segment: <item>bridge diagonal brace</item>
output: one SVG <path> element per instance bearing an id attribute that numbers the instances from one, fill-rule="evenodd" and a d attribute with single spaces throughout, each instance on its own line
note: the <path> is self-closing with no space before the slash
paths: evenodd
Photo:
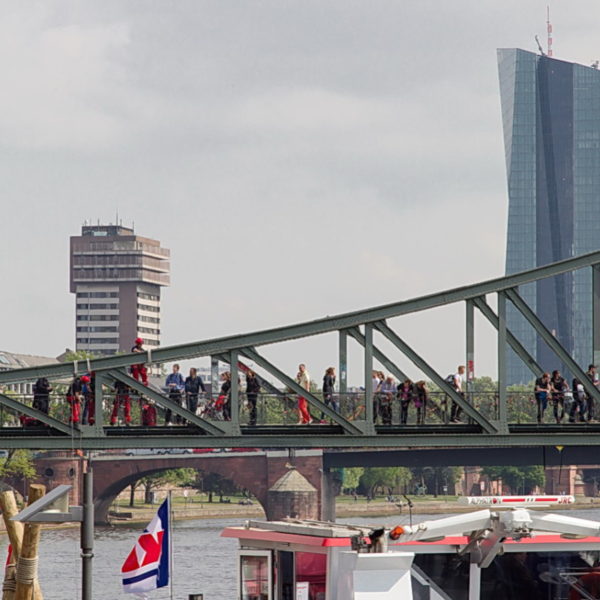
<path id="1" fill-rule="evenodd" d="M 17 413 L 24 414 L 37 420 L 54 429 L 71 436 L 74 431 L 69 425 L 62 422 L 47 414 L 29 406 L 4 394 L 0 393 L 0 405 L 3 405 Z"/>
<path id="2" fill-rule="evenodd" d="M 526 349 L 512 333 L 507 329 L 506 331 L 508 344 L 536 377 L 539 377 L 543 370 L 536 360 Z M 500 323 L 497 315 L 483 297 L 473 299 L 473 303 L 497 331 Z"/>
<path id="3" fill-rule="evenodd" d="M 372 345 L 373 353 L 373 357 L 379 362 L 400 381 L 403 381 L 407 379 L 406 374 L 377 347 L 378 346 Z M 365 344 L 365 338 L 359 328 L 353 327 L 346 330 L 350 336 L 354 338 L 363 348 Z"/>
<path id="4" fill-rule="evenodd" d="M 363 431 L 353 423 L 340 415 L 308 391 L 304 389 L 293 379 L 280 370 L 261 355 L 257 353 L 254 348 L 244 348 L 239 351 L 248 358 L 270 373 L 295 393 L 304 397 L 312 405 L 319 409 L 330 419 L 340 425 L 344 430 L 344 432 L 356 436 L 363 435 Z"/>
<path id="5" fill-rule="evenodd" d="M 144 395 L 195 425 L 209 435 L 218 436 L 227 434 L 223 429 L 213 423 L 199 417 L 168 398 L 158 393 L 151 388 L 144 385 L 123 372 L 118 370 L 111 370 L 106 373 L 111 377 L 122 382 L 142 395 Z"/>
<path id="6" fill-rule="evenodd" d="M 261 387 L 267 390 L 269 394 L 277 397 L 281 397 L 284 395 L 281 390 L 277 389 L 273 384 L 263 378 L 259 375 L 255 373 L 255 375 Z M 238 370 L 245 374 L 252 369 L 242 361 L 238 360 L 237 362 Z M 226 364 L 230 364 L 231 360 L 230 356 L 226 354 L 219 354 L 214 356 Z"/>
<path id="7" fill-rule="evenodd" d="M 531 325 L 537 333 L 560 360 L 570 369 L 572 374 L 579 379 L 588 393 L 594 398 L 595 402 L 600 402 L 600 391 L 590 380 L 586 374 L 573 359 L 568 352 L 544 324 L 518 293 L 516 289 L 507 289 L 504 294 Z"/>
<path id="8" fill-rule="evenodd" d="M 489 421 L 447 383 L 430 365 L 407 344 L 384 322 L 379 321 L 374 323 L 375 328 L 379 331 L 422 371 L 452 399 L 457 404 L 462 408 L 464 412 L 483 428 L 484 431 L 494 434 L 499 432 L 490 421 Z"/>

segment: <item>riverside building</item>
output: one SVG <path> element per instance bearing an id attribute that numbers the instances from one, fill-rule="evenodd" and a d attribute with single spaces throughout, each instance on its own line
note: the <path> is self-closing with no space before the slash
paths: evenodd
<path id="1" fill-rule="evenodd" d="M 498 59 L 509 203 L 506 262 L 506 275 L 600 249 L 600 72 L 595 68 L 560 60 L 520 49 L 498 49 Z M 589 268 L 521 287 L 520 294 L 584 370 L 589 363 L 599 361 L 600 357 L 594 350 L 592 319 L 592 277 Z M 565 369 L 519 314 L 507 303 L 507 325 L 533 356 L 544 370 Z M 508 384 L 531 382 L 533 376 L 513 351 L 508 350 Z"/>
<path id="2" fill-rule="evenodd" d="M 76 295 L 76 350 L 84 350 L 98 356 L 113 354 L 120 351 L 129 352 L 136 337 L 143 338 L 145 347 L 152 349 L 160 344 L 160 303 L 161 287 L 169 285 L 170 251 L 160 245 L 159 241 L 135 235 L 133 228 L 116 225 L 83 225 L 80 236 L 71 236 L 70 241 L 70 292 Z"/>

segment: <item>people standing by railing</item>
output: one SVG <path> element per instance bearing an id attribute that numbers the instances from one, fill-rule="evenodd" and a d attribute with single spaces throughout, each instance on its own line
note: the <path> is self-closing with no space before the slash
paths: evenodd
<path id="1" fill-rule="evenodd" d="M 586 419 L 586 407 L 587 405 L 585 388 L 579 379 L 574 378 L 572 382 L 572 386 L 573 402 L 570 409 L 569 418 L 569 423 L 575 423 L 577 417 L 580 422 L 584 422 Z"/>
<path id="2" fill-rule="evenodd" d="M 95 375 L 93 371 L 88 375 L 81 376 L 83 409 L 81 422 L 84 424 L 93 425 L 95 422 Z"/>
<path id="3" fill-rule="evenodd" d="M 254 427 L 257 423 L 257 399 L 261 389 L 260 382 L 253 371 L 249 369 L 246 373 L 246 396 L 249 412 L 249 425 Z"/>
<path id="4" fill-rule="evenodd" d="M 537 423 L 543 423 L 544 413 L 547 407 L 548 401 L 552 388 L 549 373 L 545 372 L 542 376 L 535 381 L 534 393 L 537 405 Z"/>
<path id="5" fill-rule="evenodd" d="M 183 377 L 179 371 L 179 364 L 174 364 L 172 368 L 172 372 L 167 376 L 165 384 L 168 392 L 168 396 L 170 400 L 181 406 L 182 404 L 183 392 L 185 388 L 185 384 Z M 165 414 L 165 423 L 168 427 L 172 425 L 172 413 L 171 409 L 166 409 Z M 186 424 L 185 420 L 180 415 L 176 415 L 175 420 L 176 424 Z"/>
<path id="6" fill-rule="evenodd" d="M 75 376 L 68 388 L 66 397 L 67 401 L 70 406 L 70 415 L 69 422 L 73 424 L 79 424 L 80 420 L 82 396 L 82 388 L 81 379 L 79 376 Z"/>
<path id="7" fill-rule="evenodd" d="M 400 406 L 400 424 L 407 424 L 409 405 L 413 399 L 414 391 L 413 382 L 409 379 L 405 380 L 397 386 L 397 396 Z"/>
<path id="8" fill-rule="evenodd" d="M 35 383 L 33 387 L 33 408 L 37 409 L 46 414 L 49 414 L 49 398 L 52 388 L 47 378 L 41 376 Z"/>
<path id="9" fill-rule="evenodd" d="M 586 374 L 591 381 L 594 386 L 598 389 L 600 386 L 600 381 L 599 379 L 596 365 L 591 364 L 588 366 L 588 370 Z M 594 420 L 595 409 L 595 405 L 593 396 L 589 393 L 586 394 L 587 406 L 587 421 L 590 422 Z"/>
<path id="10" fill-rule="evenodd" d="M 141 381 L 144 385 L 148 385 L 148 381 L 147 370 L 145 363 L 140 363 L 131 365 L 131 374 L 133 378 L 137 381 Z M 143 339 L 139 337 L 135 339 L 134 345 L 131 350 L 132 353 L 143 353 L 146 351 L 143 347 Z"/>
<path id="11" fill-rule="evenodd" d="M 425 421 L 428 399 L 428 392 L 425 380 L 421 380 L 415 383 L 415 391 L 414 402 L 416 409 L 416 419 L 417 425 L 422 425 Z"/>
<path id="12" fill-rule="evenodd" d="M 326 406 L 330 406 L 335 412 L 339 412 L 339 402 L 334 399 L 334 389 L 336 381 L 335 368 L 333 367 L 328 367 L 324 375 L 322 388 L 323 396 L 323 401 Z M 322 411 L 321 416 L 321 422 L 325 421 L 325 415 Z"/>
<path id="13" fill-rule="evenodd" d="M 192 367 L 190 370 L 189 375 L 185 380 L 184 388 L 185 392 L 187 409 L 194 414 L 196 414 L 198 403 L 198 397 L 201 390 L 204 394 L 206 391 L 202 378 L 197 373 L 197 369 Z"/>
<path id="14" fill-rule="evenodd" d="M 217 399 L 216 406 L 217 415 L 220 411 L 224 420 L 228 421 L 231 420 L 231 401 L 230 397 L 231 385 L 231 376 L 230 372 L 224 372 L 221 376 L 222 383 L 219 395 Z"/>
<path id="15" fill-rule="evenodd" d="M 396 384 L 393 377 L 390 375 L 384 379 L 379 388 L 380 407 L 380 411 L 383 425 L 392 425 L 392 412 L 393 402 L 396 392 Z"/>
<path id="16" fill-rule="evenodd" d="M 113 409 L 111 414 L 110 423 L 112 426 L 116 425 L 118 420 L 119 408 L 122 407 L 125 424 L 128 427 L 131 423 L 131 405 L 130 388 L 123 382 L 117 380 L 114 384 L 113 389 L 115 396 L 113 402 Z"/>
<path id="17" fill-rule="evenodd" d="M 383 416 L 381 414 L 381 410 L 380 395 L 381 387 L 385 379 L 384 375 L 381 371 L 372 370 L 372 391 L 373 395 L 372 399 L 373 407 L 373 422 L 378 423 L 379 418 Z M 365 404 L 370 400 L 365 397 Z"/>
<path id="18" fill-rule="evenodd" d="M 570 389 L 564 377 L 563 378 L 558 370 L 554 370 L 550 381 L 552 390 L 553 414 L 557 424 L 561 423 L 564 417 L 565 411 L 565 393 Z"/>
<path id="19" fill-rule="evenodd" d="M 153 401 L 144 397 L 140 399 L 141 405 L 141 413 L 142 425 L 148 427 L 153 427 L 157 425 L 157 411 Z"/>
<path id="20" fill-rule="evenodd" d="M 309 424 L 313 422 L 308 409 L 308 403 L 305 397 L 298 395 L 298 407 L 299 419 L 298 424 Z M 296 381 L 301 387 L 307 391 L 310 391 L 310 376 L 304 364 L 300 364 L 298 368 L 298 372 L 296 376 Z"/>

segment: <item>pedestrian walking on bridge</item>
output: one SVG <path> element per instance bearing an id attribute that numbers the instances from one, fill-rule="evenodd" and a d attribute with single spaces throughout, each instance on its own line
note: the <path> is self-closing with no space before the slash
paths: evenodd
<path id="1" fill-rule="evenodd" d="M 313 422 L 308 408 L 308 403 L 305 397 L 298 395 L 298 407 L 299 419 L 298 424 L 309 424 Z M 310 391 L 310 376 L 304 364 L 300 364 L 298 368 L 299 369 L 296 377 L 296 381 L 301 387 L 307 391 Z"/>

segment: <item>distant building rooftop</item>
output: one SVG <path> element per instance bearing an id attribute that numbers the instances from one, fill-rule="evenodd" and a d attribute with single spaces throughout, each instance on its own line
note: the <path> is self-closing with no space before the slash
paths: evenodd
<path id="1" fill-rule="evenodd" d="M 43 365 L 56 364 L 60 362 L 58 358 L 24 354 L 19 354 L 6 351 L 0 350 L 0 371 L 3 371 L 22 368 L 34 367 Z"/>
<path id="2" fill-rule="evenodd" d="M 123 225 L 114 225 L 110 224 L 108 225 L 86 225 L 82 226 L 82 236 L 95 236 L 99 237 L 108 236 L 116 236 L 123 235 L 125 236 L 134 235 L 134 229 L 122 226 Z"/>

